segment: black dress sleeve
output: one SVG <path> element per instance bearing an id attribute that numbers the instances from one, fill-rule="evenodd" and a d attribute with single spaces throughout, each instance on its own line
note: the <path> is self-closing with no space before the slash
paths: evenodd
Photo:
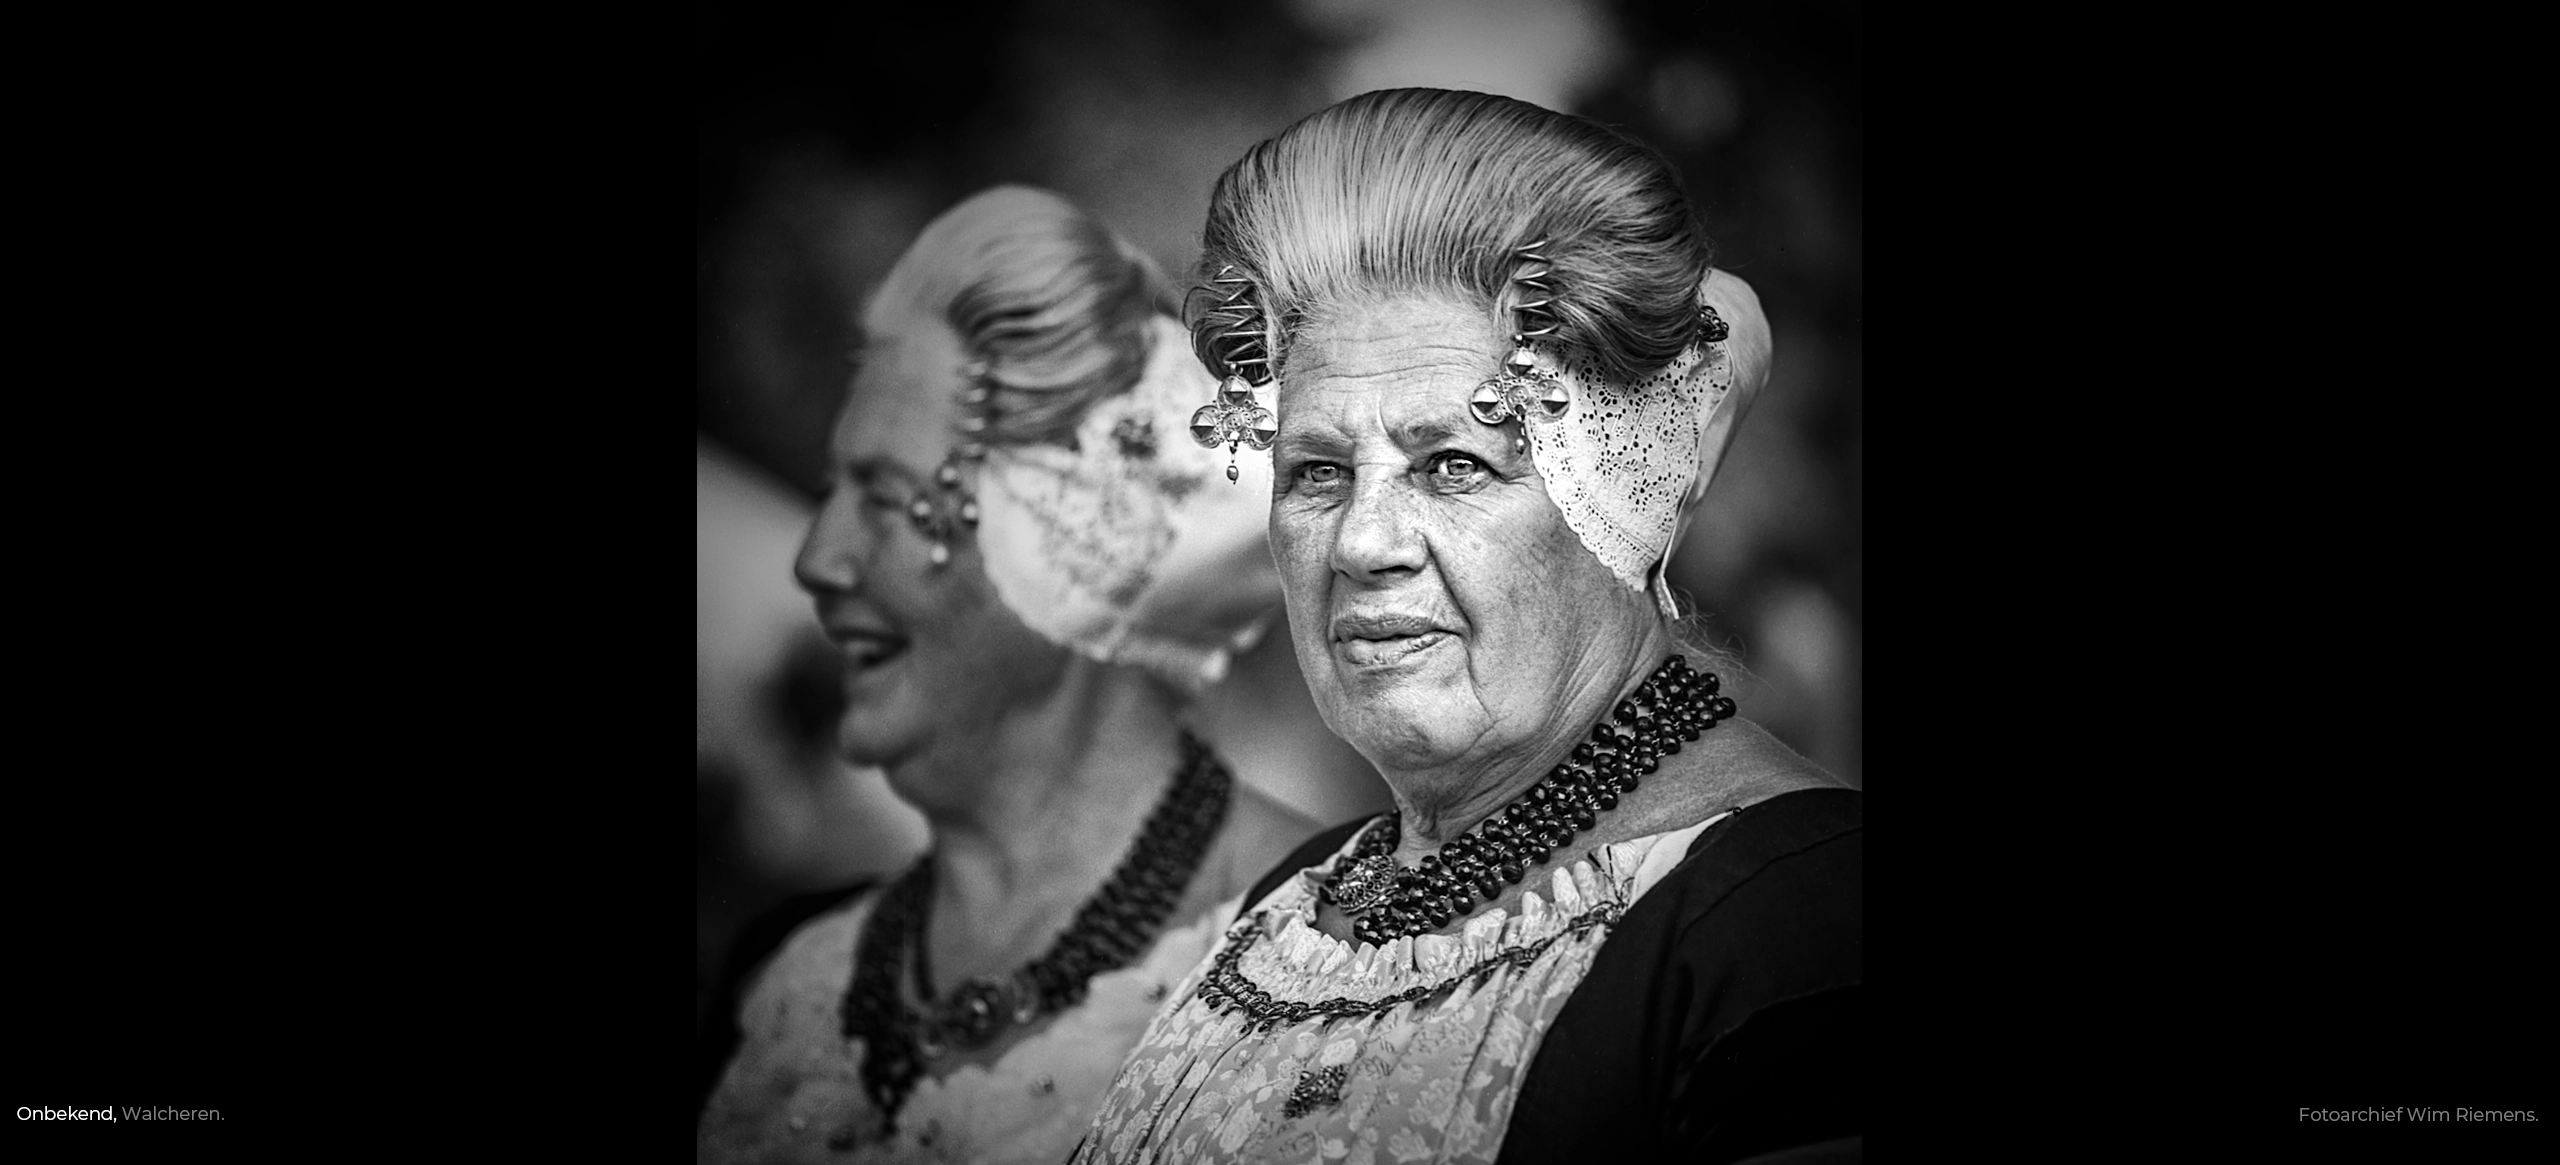
<path id="1" fill-rule="evenodd" d="M 873 887 L 877 883 L 867 880 L 853 886 L 792 897 L 750 920 L 741 930 L 724 959 L 721 976 L 697 1037 L 695 1114 L 697 1121 L 743 1037 L 736 1016 L 745 990 L 790 934 L 807 922 Z"/>
<path id="2" fill-rule="evenodd" d="M 1856 1160 L 1865 1107 L 1861 946 L 1860 793 L 1823 788 L 1785 794 L 1751 806 L 1701 833 L 1683 863 L 1629 909 L 1542 1040 L 1514 1104 L 1500 1159 L 1507 1162 L 1616 1159 L 1729 1163 L 1802 1149 L 1810 1160 Z"/>

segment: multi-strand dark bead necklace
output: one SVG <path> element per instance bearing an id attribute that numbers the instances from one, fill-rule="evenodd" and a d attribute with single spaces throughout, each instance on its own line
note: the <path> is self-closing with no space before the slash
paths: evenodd
<path id="1" fill-rule="evenodd" d="M 1506 884 L 1517 884 L 1579 833 L 1594 829 L 1598 814 L 1611 810 L 1667 757 L 1737 711 L 1733 700 L 1718 694 L 1718 677 L 1693 670 L 1675 654 L 1614 708 L 1611 720 L 1596 726 L 1564 762 L 1517 799 L 1422 860 L 1418 869 L 1403 869 L 1390 857 L 1400 838 L 1399 818 L 1392 814 L 1368 832 L 1323 889 L 1323 896 L 1351 916 L 1355 937 L 1373 944 L 1434 931 L 1500 896 Z"/>
<path id="2" fill-rule="evenodd" d="M 863 1081 L 887 1128 L 928 1062 L 950 1049 L 980 1048 L 1008 1029 L 1081 1002 L 1092 976 L 1128 965 L 1142 955 L 1181 898 L 1224 819 L 1231 798 L 1232 776 L 1216 754 L 1186 731 L 1181 735 L 1182 765 L 1119 866 L 1044 954 L 1006 977 L 978 976 L 918 1013 L 900 994 L 898 977 L 912 957 L 918 997 L 933 999 L 923 940 L 933 881 L 930 856 L 920 860 L 883 894 L 861 934 L 844 1008 L 843 1035 L 864 1041 Z"/>

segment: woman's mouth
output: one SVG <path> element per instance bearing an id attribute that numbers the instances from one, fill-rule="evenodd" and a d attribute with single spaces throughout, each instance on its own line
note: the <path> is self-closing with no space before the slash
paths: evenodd
<path id="1" fill-rule="evenodd" d="M 1337 640 L 1337 651 L 1344 661 L 1355 666 L 1378 666 L 1394 664 L 1451 638 L 1449 631 L 1431 630 L 1415 634 L 1377 636 L 1349 636 Z"/>
<path id="2" fill-rule="evenodd" d="M 842 631 L 831 636 L 843 651 L 850 672 L 861 673 L 892 662 L 906 650 L 908 643 L 904 636 L 868 631 Z"/>

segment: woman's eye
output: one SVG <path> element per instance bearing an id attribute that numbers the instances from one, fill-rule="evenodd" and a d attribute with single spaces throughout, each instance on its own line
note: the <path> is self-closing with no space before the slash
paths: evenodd
<path id="1" fill-rule="evenodd" d="M 1442 453 L 1432 458 L 1427 467 L 1431 476 L 1445 484 L 1463 483 L 1479 477 L 1485 470 L 1483 463 L 1473 456 L 1461 453 Z"/>
<path id="2" fill-rule="evenodd" d="M 1312 484 L 1328 484 L 1339 480 L 1341 473 L 1341 466 L 1329 463 L 1314 463 L 1301 467 L 1299 472 L 1302 479 Z"/>

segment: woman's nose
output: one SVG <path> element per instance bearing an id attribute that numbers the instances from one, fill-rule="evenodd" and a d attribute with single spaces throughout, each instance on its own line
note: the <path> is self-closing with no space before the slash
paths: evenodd
<path id="1" fill-rule="evenodd" d="M 1350 577 L 1367 579 L 1420 570 L 1427 553 L 1413 521 L 1413 496 L 1400 480 L 1384 474 L 1366 475 L 1356 481 L 1335 540 L 1335 566 Z"/>
<path id="2" fill-rule="evenodd" d="M 801 588 L 813 594 L 854 591 L 860 581 L 859 560 L 861 537 L 857 507 L 842 489 L 831 491 L 813 518 L 794 563 L 794 575 Z"/>

